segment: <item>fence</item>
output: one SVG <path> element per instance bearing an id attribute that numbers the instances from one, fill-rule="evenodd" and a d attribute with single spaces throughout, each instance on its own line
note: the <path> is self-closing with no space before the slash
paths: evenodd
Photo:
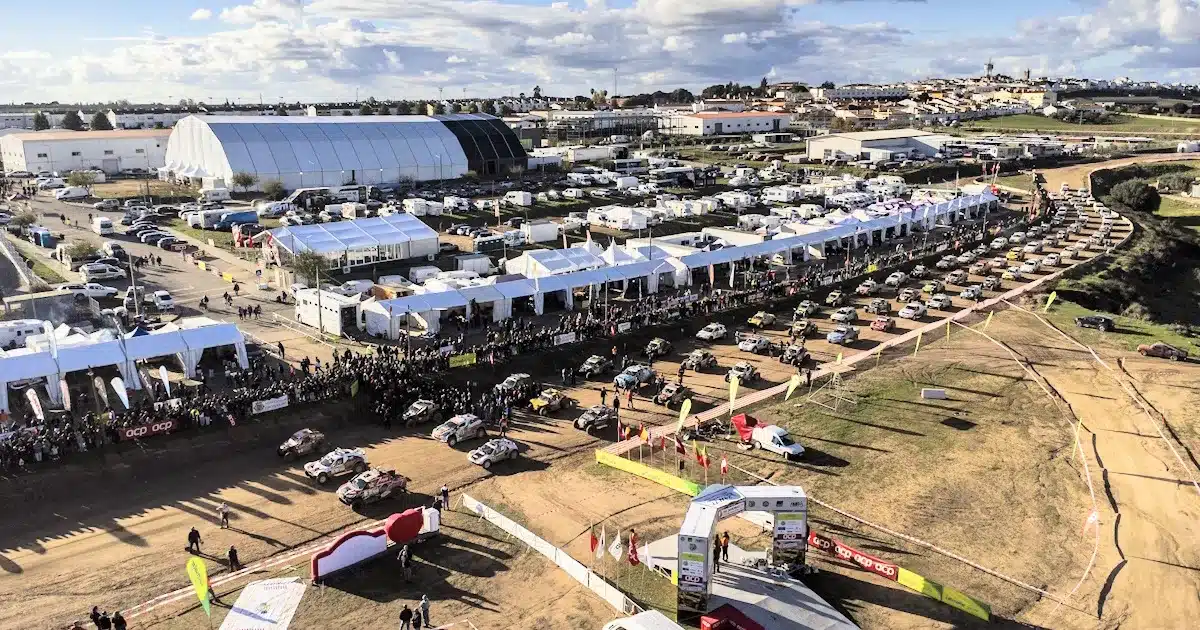
<path id="1" fill-rule="evenodd" d="M 497 511 L 468 495 L 462 494 L 462 505 L 511 535 L 544 556 L 581 584 L 588 588 L 622 614 L 635 614 L 643 610 L 621 591 L 568 554 Z"/>

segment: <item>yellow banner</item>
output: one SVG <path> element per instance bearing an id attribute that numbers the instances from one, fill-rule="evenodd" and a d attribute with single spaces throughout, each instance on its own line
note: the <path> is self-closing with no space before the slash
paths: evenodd
<path id="1" fill-rule="evenodd" d="M 870 263 L 866 269 L 866 273 L 872 273 L 876 271 L 878 271 L 878 265 L 875 263 Z"/>
<path id="2" fill-rule="evenodd" d="M 736 399 L 736 396 L 739 385 L 739 380 L 737 376 L 730 376 L 729 387 L 729 398 L 730 412 L 732 416 L 734 403 Z"/>
<path id="3" fill-rule="evenodd" d="M 898 569 L 897 582 L 906 587 L 912 590 L 937 600 L 941 601 L 941 586 L 933 582 L 927 580 L 922 576 L 912 572 L 904 568 L 900 567 Z"/>
<path id="4" fill-rule="evenodd" d="M 923 334 L 923 331 L 918 332 L 918 336 L 916 342 L 914 350 L 914 357 L 919 350 Z"/>
<path id="5" fill-rule="evenodd" d="M 692 399 L 690 398 L 684 401 L 681 406 L 676 430 L 677 434 L 683 431 L 685 420 L 690 413 L 692 405 Z"/>
<path id="6" fill-rule="evenodd" d="M 234 278 L 231 273 L 226 272 L 222 272 L 221 276 L 225 281 L 230 282 L 234 282 Z"/>
<path id="7" fill-rule="evenodd" d="M 787 401 L 797 388 L 800 384 L 801 378 L 799 374 L 794 374 L 791 378 L 788 385 L 785 396 L 785 401 Z"/>
<path id="8" fill-rule="evenodd" d="M 669 488 L 693 497 L 698 495 L 701 489 L 698 484 L 683 479 L 607 452 L 602 450 L 595 450 L 597 462 L 638 476 L 655 482 Z"/>
<path id="9" fill-rule="evenodd" d="M 452 368 L 474 365 L 477 361 L 477 357 L 476 353 L 468 353 L 464 354 L 452 356 L 448 360 L 448 365 Z"/>
<path id="10" fill-rule="evenodd" d="M 989 314 L 986 320 L 983 328 L 986 331 L 990 325 L 991 322 L 994 315 L 994 310 L 993 312 L 989 312 Z"/>
<path id="11" fill-rule="evenodd" d="M 841 364 L 843 360 L 843 355 L 840 351 L 837 355 L 836 360 L 836 364 Z"/>
<path id="12" fill-rule="evenodd" d="M 942 585 L 904 568 L 898 568 L 897 582 L 912 590 L 956 608 L 986 621 L 990 620 L 990 606 L 971 597 L 951 587 Z"/>
<path id="13" fill-rule="evenodd" d="M 208 578 L 205 564 L 202 558 L 196 557 L 191 557 L 186 564 L 186 571 L 198 598 L 206 614 L 211 614 L 210 610 Z"/>
<path id="14" fill-rule="evenodd" d="M 203 271 L 207 271 L 207 267 L 206 262 L 202 261 L 200 261 L 196 263 L 198 268 L 199 269 Z"/>
<path id="15" fill-rule="evenodd" d="M 1052 304 L 1056 300 L 1057 296 L 1056 291 L 1052 291 L 1049 295 L 1043 312 L 1047 312 Z"/>

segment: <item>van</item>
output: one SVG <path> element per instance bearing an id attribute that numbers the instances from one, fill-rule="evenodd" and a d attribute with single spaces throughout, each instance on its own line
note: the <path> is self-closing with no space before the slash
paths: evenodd
<path id="1" fill-rule="evenodd" d="M 55 199 L 65 201 L 86 199 L 90 194 L 87 188 L 83 187 L 65 187 L 55 191 L 54 195 Z"/>
<path id="2" fill-rule="evenodd" d="M 481 236 L 474 239 L 473 244 L 473 252 L 480 253 L 502 249 L 508 246 L 507 240 L 504 235 L 489 234 L 485 236 Z"/>
<path id="3" fill-rule="evenodd" d="M 114 232 L 114 228 L 111 219 L 104 217 L 94 217 L 92 223 L 92 231 L 99 235 L 103 236 L 112 234 Z"/>
<path id="4" fill-rule="evenodd" d="M 186 215 L 189 227 L 200 229 L 213 229 L 220 220 L 222 216 L 230 213 L 227 209 L 221 208 L 220 209 L 206 210 L 199 211 Z"/>
<path id="5" fill-rule="evenodd" d="M 223 231 L 231 231 L 234 224 L 257 224 L 259 218 L 257 212 L 252 209 L 247 211 L 229 211 L 222 213 L 212 227 L 216 230 Z"/>
<path id="6" fill-rule="evenodd" d="M 505 241 L 505 245 L 509 247 L 517 247 L 526 244 L 525 233 L 521 230 L 509 230 L 501 234 Z"/>
<path id="7" fill-rule="evenodd" d="M 201 203 L 208 202 L 215 202 L 226 201 L 231 199 L 230 191 L 226 188 L 212 188 L 214 189 L 202 190 L 196 200 Z"/>

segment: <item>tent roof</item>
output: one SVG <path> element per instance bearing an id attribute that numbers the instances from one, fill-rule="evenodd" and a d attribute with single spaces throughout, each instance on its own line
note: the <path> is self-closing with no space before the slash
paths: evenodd
<path id="1" fill-rule="evenodd" d="M 119 341 L 108 341 L 99 343 L 75 345 L 59 348 L 57 358 L 58 372 L 63 373 L 84 370 L 95 367 L 114 365 L 124 362 L 125 358 Z"/>
<path id="2" fill-rule="evenodd" d="M 493 302 L 505 299 L 505 297 L 494 285 L 476 285 L 458 289 L 458 293 L 465 299 L 469 301 L 473 300 L 478 303 L 485 302 Z"/>
<path id="3" fill-rule="evenodd" d="M 180 353 L 185 351 L 189 348 L 184 342 L 182 334 L 177 330 L 168 330 L 164 332 L 159 331 L 145 332 L 143 334 L 127 338 L 124 345 L 126 355 L 129 360 L 137 360 Z"/>
<path id="4" fill-rule="evenodd" d="M 497 283 L 493 286 L 506 298 L 510 299 L 535 295 L 537 291 L 533 282 L 525 279 Z"/>
<path id="5" fill-rule="evenodd" d="M 544 250 L 536 250 L 525 253 L 529 260 L 535 261 L 545 269 L 551 275 L 555 274 L 566 273 L 603 266 L 607 263 L 603 259 L 583 248 L 570 248 L 566 249 Z"/>
<path id="6" fill-rule="evenodd" d="M 33 378 L 45 377 L 58 373 L 58 367 L 49 352 L 34 352 L 23 348 L 6 352 L 0 351 L 0 374 L 4 382 L 10 382 Z"/>
<path id="7" fill-rule="evenodd" d="M 437 233 L 414 216 L 404 213 L 376 217 L 330 223 L 280 227 L 271 231 L 272 239 L 290 252 L 311 251 L 322 253 L 369 249 L 384 245 L 397 244 L 420 240 L 437 239 Z"/>

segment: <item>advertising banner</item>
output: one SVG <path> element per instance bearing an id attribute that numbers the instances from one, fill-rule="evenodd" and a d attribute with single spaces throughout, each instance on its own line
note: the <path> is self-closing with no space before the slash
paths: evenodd
<path id="1" fill-rule="evenodd" d="M 450 368 L 463 367 L 473 365 L 477 362 L 477 357 L 476 353 L 468 353 L 464 354 L 453 356 L 448 359 L 448 364 Z"/>
<path id="2" fill-rule="evenodd" d="M 99 397 L 103 402 L 105 408 L 110 408 L 106 385 L 101 377 L 98 376 L 93 378 L 93 385 L 95 390 Z"/>
<path id="3" fill-rule="evenodd" d="M 577 336 L 575 332 L 570 332 L 557 335 L 554 338 L 554 345 L 562 345 L 576 342 Z"/>
<path id="4" fill-rule="evenodd" d="M 679 536 L 679 560 L 677 609 L 706 613 L 708 605 L 708 578 L 706 565 L 708 558 L 708 538 Z"/>
<path id="5" fill-rule="evenodd" d="M 697 484 L 658 470 L 601 450 L 595 450 L 597 462 L 650 480 L 662 485 L 693 497 L 699 494 L 701 487 Z"/>
<path id="6" fill-rule="evenodd" d="M 718 521 L 726 519 L 736 515 L 744 511 L 745 507 L 745 500 L 737 500 L 721 507 L 717 510 L 716 517 Z"/>
<path id="7" fill-rule="evenodd" d="M 172 398 L 164 401 L 154 402 L 154 410 L 160 410 L 167 408 L 174 410 L 180 409 L 182 406 L 182 401 L 178 398 Z"/>
<path id="8" fill-rule="evenodd" d="M 628 331 L 631 327 L 631 322 L 623 322 L 618 324 L 617 328 L 618 332 L 624 332 Z"/>
<path id="9" fill-rule="evenodd" d="M 114 377 L 110 382 L 114 390 L 127 410 L 130 408 L 128 397 L 125 384 L 121 377 Z"/>
<path id="10" fill-rule="evenodd" d="M 251 408 L 252 414 L 259 414 L 283 408 L 288 406 L 288 396 L 285 394 L 270 399 L 254 401 Z"/>
<path id="11" fill-rule="evenodd" d="M 942 585 L 904 568 L 897 568 L 897 582 L 910 589 L 984 620 L 990 620 L 990 606 L 971 597 L 951 587 Z"/>
<path id="12" fill-rule="evenodd" d="M 774 518 L 773 547 L 777 550 L 798 550 L 804 548 L 807 530 L 806 513 L 775 513 Z"/>
<path id="13" fill-rule="evenodd" d="M 809 545 L 831 554 L 843 560 L 850 561 L 862 568 L 892 581 L 898 581 L 899 570 L 896 565 L 882 560 L 857 550 L 835 539 L 820 535 L 815 532 L 810 532 L 808 538 Z"/>
<path id="14" fill-rule="evenodd" d="M 206 614 L 211 615 L 209 595 L 209 585 L 206 566 L 203 559 L 196 557 L 191 557 L 186 564 L 186 571 L 195 592 Z"/>
<path id="15" fill-rule="evenodd" d="M 289 626 L 297 608 L 306 591 L 306 587 L 297 577 L 256 581 L 249 583 L 243 590 L 223 621 L 220 630 L 286 630 Z"/>
<path id="16" fill-rule="evenodd" d="M 36 418 L 44 421 L 45 417 L 42 405 L 39 397 L 33 386 L 26 389 L 26 396 L 31 408 L 34 413 Z"/>
<path id="17" fill-rule="evenodd" d="M 133 427 L 127 427 L 119 429 L 122 440 L 128 440 L 139 439 L 155 435 L 169 433 L 175 426 L 175 421 L 171 420 L 166 420 L 155 423 Z"/>

